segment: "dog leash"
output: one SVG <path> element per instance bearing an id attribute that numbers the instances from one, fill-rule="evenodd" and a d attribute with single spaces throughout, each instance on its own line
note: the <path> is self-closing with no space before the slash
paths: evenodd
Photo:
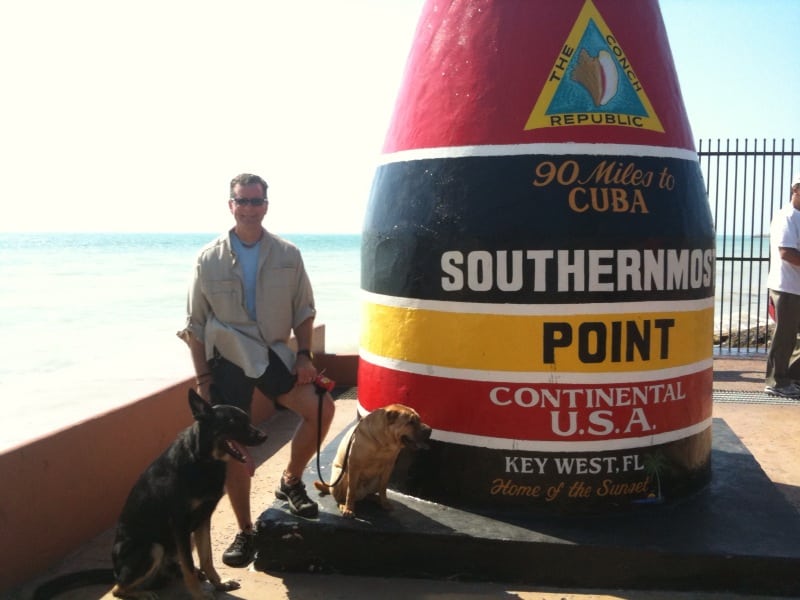
<path id="1" fill-rule="evenodd" d="M 321 468 L 321 459 L 320 459 L 322 439 L 322 407 L 324 394 L 333 390 L 335 386 L 335 382 L 323 374 L 324 370 L 317 375 L 314 381 L 315 390 L 318 397 L 318 416 L 317 439 L 317 472 L 320 482 L 325 486 L 332 487 L 338 484 L 346 471 L 351 447 L 354 440 L 356 431 L 360 422 L 354 428 L 347 445 L 343 464 L 340 473 L 334 482 L 330 483 L 326 482 L 322 475 Z"/>

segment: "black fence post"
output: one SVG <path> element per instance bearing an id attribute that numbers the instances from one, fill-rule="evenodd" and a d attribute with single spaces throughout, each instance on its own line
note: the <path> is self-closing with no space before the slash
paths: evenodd
<path id="1" fill-rule="evenodd" d="M 800 150 L 795 150 L 794 140 L 772 140 L 769 148 L 767 139 L 743 140 L 716 140 L 715 144 L 710 139 L 698 141 L 698 158 L 705 183 L 717 237 L 714 354 L 766 353 L 771 331 L 767 310 L 766 280 L 769 267 L 769 229 L 772 216 L 788 199 L 791 179 L 800 160 Z"/>

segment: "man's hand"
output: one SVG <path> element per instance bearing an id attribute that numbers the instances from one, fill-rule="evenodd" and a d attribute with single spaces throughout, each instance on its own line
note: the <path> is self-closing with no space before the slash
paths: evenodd
<path id="1" fill-rule="evenodd" d="M 317 371 L 311 359 L 303 354 L 296 357 L 295 370 L 297 378 L 297 384 L 307 384 L 313 382 L 317 375 Z"/>

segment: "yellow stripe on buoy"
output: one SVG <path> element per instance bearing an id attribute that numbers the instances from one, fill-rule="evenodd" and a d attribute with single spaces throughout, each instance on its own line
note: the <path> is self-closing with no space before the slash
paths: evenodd
<path id="1" fill-rule="evenodd" d="M 361 346 L 364 350 L 381 357 L 449 368 L 520 372 L 542 371 L 623 372 L 669 368 L 695 363 L 708 357 L 713 325 L 713 305 L 680 311 L 681 302 L 674 302 L 675 310 L 654 312 L 636 311 L 637 305 L 629 305 L 630 312 L 598 312 L 591 314 L 502 314 L 445 312 L 421 308 L 390 306 L 365 302 Z M 447 343 L 456 338 L 459 344 Z"/>

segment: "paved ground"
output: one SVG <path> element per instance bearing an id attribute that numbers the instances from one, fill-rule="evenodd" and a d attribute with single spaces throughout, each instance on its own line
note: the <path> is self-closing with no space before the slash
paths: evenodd
<path id="1" fill-rule="evenodd" d="M 474 600 L 495 598 L 529 600 L 598 600 L 615 599 L 638 600 L 708 600 L 773 598 L 765 596 L 662 591 L 658 590 L 573 590 L 506 585 L 502 583 L 466 583 L 453 581 L 358 577 L 315 574 L 271 574 L 224 567 L 219 558 L 236 531 L 228 500 L 223 499 L 213 521 L 214 555 L 222 578 L 239 580 L 241 590 L 215 595 L 221 599 L 287 599 L 291 600 L 372 599 L 390 600 L 411 598 L 444 600 L 463 598 Z M 796 509 L 800 511 L 800 409 L 800 402 L 769 401 L 763 394 L 764 359 L 727 358 L 714 360 L 715 396 L 725 396 L 724 400 L 715 402 L 714 417 L 723 419 L 753 455 L 770 479 Z M 263 425 L 271 437 L 255 458 L 261 465 L 253 482 L 254 511 L 261 511 L 258 498 L 264 498 L 263 505 L 270 506 L 273 500 L 273 490 L 288 456 L 287 442 L 297 424 L 292 415 L 281 413 Z M 19 589 L 3 596 L 3 600 L 26 600 L 37 583 L 58 573 L 81 569 L 107 566 L 113 531 L 107 531 L 77 550 L 60 565 Z M 355 418 L 355 400 L 337 400 L 337 413 L 328 439 L 332 439 Z M 104 588 L 85 588 L 77 592 L 61 595 L 63 599 L 83 600 L 112 598 Z M 166 600 L 188 598 L 180 586 L 163 591 L 160 597 Z"/>

